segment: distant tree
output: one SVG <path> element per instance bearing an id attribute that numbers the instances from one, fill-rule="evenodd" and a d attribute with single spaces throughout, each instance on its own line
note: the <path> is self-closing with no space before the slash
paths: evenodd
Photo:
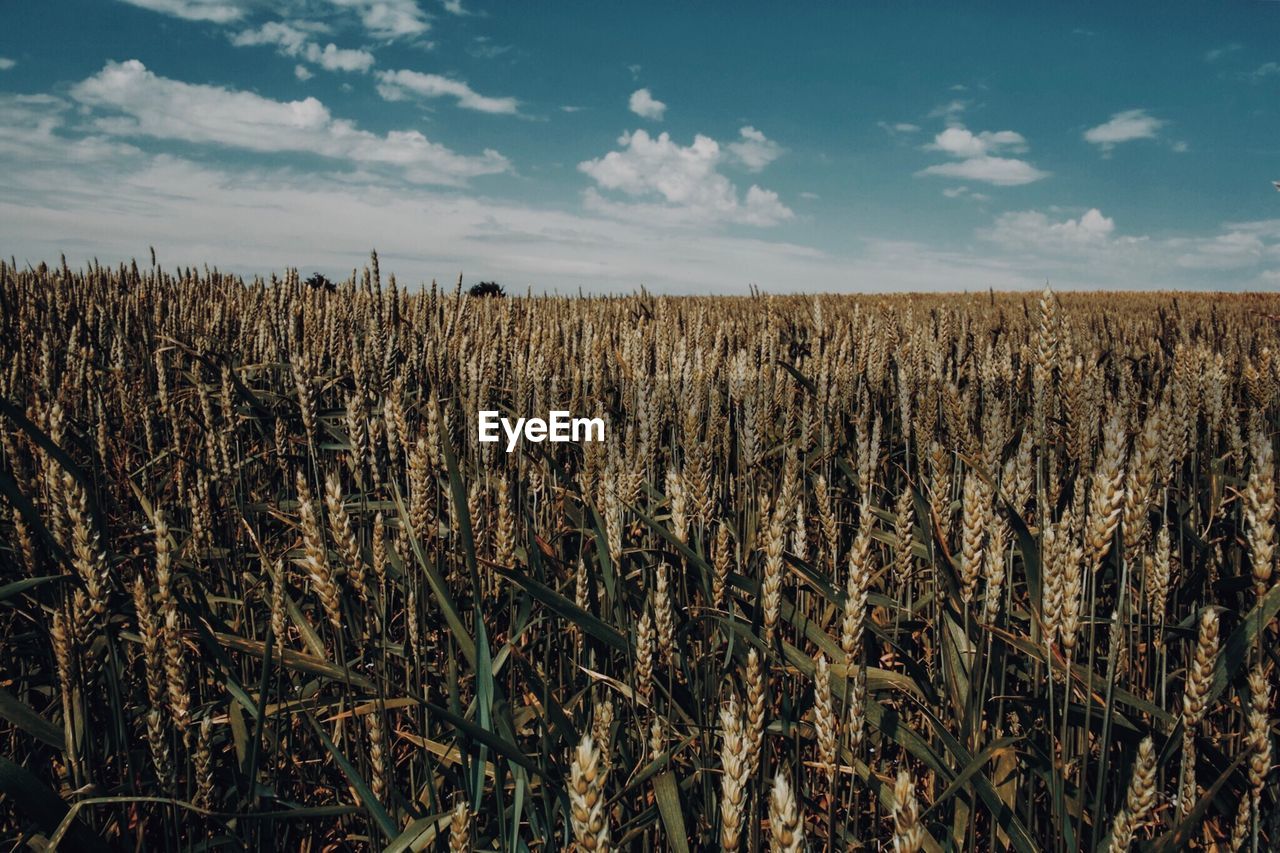
<path id="1" fill-rule="evenodd" d="M 475 297 L 505 297 L 505 292 L 502 286 L 495 282 L 481 282 L 469 288 L 468 295 Z"/>
<path id="2" fill-rule="evenodd" d="M 307 285 L 314 289 L 323 289 L 331 293 L 336 292 L 337 286 L 325 276 L 318 272 L 311 275 L 306 281 Z"/>

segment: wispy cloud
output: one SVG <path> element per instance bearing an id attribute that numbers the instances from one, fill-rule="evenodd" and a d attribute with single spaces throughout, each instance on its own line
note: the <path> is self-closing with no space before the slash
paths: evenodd
<path id="1" fill-rule="evenodd" d="M 466 16 L 471 14 L 470 11 L 464 8 L 461 0 L 442 0 L 441 4 L 447 13 L 457 16 Z"/>
<path id="2" fill-rule="evenodd" d="M 156 75 L 135 59 L 121 63 L 109 62 L 100 72 L 72 87 L 71 94 L 80 104 L 105 112 L 93 124 L 100 131 L 112 136 L 145 137 L 224 146 L 259 152 L 307 152 L 364 167 L 391 170 L 404 179 L 415 183 L 461 185 L 469 178 L 508 171 L 510 163 L 496 151 L 487 150 L 480 156 L 462 155 L 428 139 L 418 131 L 394 131 L 382 136 L 358 128 L 350 121 L 334 118 L 323 104 L 315 98 L 286 102 L 269 99 L 254 93 L 209 85 L 185 83 Z"/>
<path id="3" fill-rule="evenodd" d="M 1273 61 L 1269 61 L 1259 66 L 1251 72 L 1247 72 L 1244 76 L 1252 82 L 1256 83 L 1280 74 L 1280 63 Z"/>
<path id="4" fill-rule="evenodd" d="M 241 3 L 228 0 L 121 0 L 125 3 L 153 11 L 188 20 L 221 23 L 228 23 L 238 20 L 246 13 Z"/>
<path id="5" fill-rule="evenodd" d="M 1116 113 L 1106 122 L 1086 130 L 1082 136 L 1085 140 L 1100 147 L 1104 151 L 1110 151 L 1115 145 L 1136 140 L 1155 138 L 1167 122 L 1151 115 L 1144 109 L 1133 109 Z"/>
<path id="6" fill-rule="evenodd" d="M 466 82 L 438 75 L 408 70 L 379 72 L 377 90 L 382 97 L 389 101 L 403 100 L 412 96 L 427 98 L 449 97 L 455 99 L 460 108 L 491 114 L 517 114 L 519 106 L 517 99 L 510 97 L 493 97 L 481 95 L 473 90 Z"/>
<path id="7" fill-rule="evenodd" d="M 1242 45 L 1238 43 L 1231 43 L 1211 49 L 1204 54 L 1204 61 L 1211 63 L 1216 62 L 1228 55 L 1242 49 Z"/>
<path id="8" fill-rule="evenodd" d="M 958 160 L 930 166 L 917 172 L 916 176 L 936 176 L 989 183 L 998 186 L 1016 186 L 1034 182 L 1047 177 L 1048 173 L 1021 159 L 1005 156 L 1011 153 L 1024 153 L 1028 145 L 1022 135 L 1012 130 L 972 132 L 961 125 L 953 125 L 938 133 L 932 142 L 924 146 L 925 150 L 942 152 Z"/>
<path id="9" fill-rule="evenodd" d="M 0 71 L 6 71 L 15 67 L 17 63 L 11 58 L 0 56 Z"/>
<path id="10" fill-rule="evenodd" d="M 963 198 L 981 202 L 990 201 L 990 196 L 984 193 L 971 191 L 969 187 L 965 186 L 943 188 L 942 193 L 945 197 L 954 199 Z"/>
<path id="11" fill-rule="evenodd" d="M 876 122 L 877 126 L 890 135 L 907 134 L 916 133 L 921 129 L 919 125 L 906 122 L 896 122 L 892 123 L 881 120 Z"/>
<path id="12" fill-rule="evenodd" d="M 515 45 L 507 44 L 495 44 L 488 36 L 477 36 L 467 48 L 468 54 L 479 59 L 495 59 L 513 51 Z"/>
<path id="13" fill-rule="evenodd" d="M 274 46 L 280 55 L 309 62 L 329 71 L 366 72 L 376 63 L 373 54 L 365 50 L 338 48 L 332 41 L 323 47 L 310 39 L 310 33 L 300 24 L 293 25 L 281 22 L 268 22 L 257 28 L 240 31 L 232 36 L 231 41 L 235 46 Z"/>
<path id="14" fill-rule="evenodd" d="M 793 218 L 793 212 L 781 202 L 776 193 L 753 185 L 741 196 L 730 180 L 718 171 L 726 156 L 721 147 L 713 138 L 698 134 L 689 146 L 680 146 L 665 132 L 654 138 L 643 130 L 622 134 L 618 141 L 621 149 L 579 164 L 578 169 L 592 179 L 600 189 L 618 192 L 632 200 L 625 202 L 611 201 L 592 188 L 587 191 L 586 202 L 591 209 L 614 216 L 635 219 L 652 224 L 678 224 L 727 222 L 765 227 Z"/>
<path id="15" fill-rule="evenodd" d="M 648 88 L 642 88 L 632 93 L 629 99 L 629 110 L 642 118 L 658 121 L 662 121 L 667 107 L 665 103 L 654 98 Z"/>
<path id="16" fill-rule="evenodd" d="M 962 99 L 955 99 L 938 106 L 929 112 L 927 117 L 932 118 L 943 118 L 950 122 L 958 121 L 959 117 L 966 111 L 971 104 L 970 101 Z"/>

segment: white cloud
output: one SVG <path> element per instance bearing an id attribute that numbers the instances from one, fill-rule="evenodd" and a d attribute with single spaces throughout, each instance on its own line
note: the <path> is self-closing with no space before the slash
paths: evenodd
<path id="1" fill-rule="evenodd" d="M 1008 212 L 998 216 L 992 228 L 979 234 L 984 238 L 1010 249 L 1035 249 L 1045 251 L 1057 251 L 1076 248 L 1082 245 L 1105 243 L 1114 230 L 1114 220 L 1103 215 L 1097 208 L 1091 208 L 1076 219 L 1053 221 L 1044 213 L 1037 211 Z"/>
<path id="2" fill-rule="evenodd" d="M 356 14 L 367 33 L 376 38 L 389 40 L 422 35 L 430 29 L 430 22 L 416 0 L 313 0 L 309 3 L 255 0 L 120 0 L 132 5 L 188 20 L 228 24 L 245 17 L 249 10 L 266 6 L 282 12 L 295 11 L 301 8 L 317 10 L 326 6 Z"/>
<path id="3" fill-rule="evenodd" d="M 1026 184 L 1046 178 L 1048 174 L 1024 160 L 997 155 L 1007 153 L 1020 153 L 1027 150 L 1026 139 L 1020 134 L 1012 130 L 971 132 L 962 125 L 954 124 L 936 135 L 933 142 L 924 146 L 925 150 L 941 152 L 960 159 L 956 162 L 937 164 L 916 172 L 916 176 L 937 176 L 983 182 L 999 186 L 1013 186 Z"/>
<path id="4" fill-rule="evenodd" d="M 876 125 L 891 136 L 903 135 L 907 135 L 915 133 L 921 129 L 920 126 L 912 123 L 902 122 L 892 123 L 882 120 L 876 122 Z"/>
<path id="5" fill-rule="evenodd" d="M 1117 236 L 1113 220 L 1093 207 L 1078 217 L 1058 221 L 1039 211 L 1008 212 L 997 217 L 992 227 L 978 232 L 979 237 L 1034 263 L 1067 258 L 1084 266 L 1107 270 L 1122 284 L 1128 277 L 1136 282 L 1175 283 L 1198 282 L 1200 286 L 1229 287 L 1232 283 L 1254 285 L 1280 267 L 1280 219 L 1224 224 L 1217 234 L 1154 238 L 1143 236 Z"/>
<path id="6" fill-rule="evenodd" d="M 312 78 L 313 74 L 304 64 L 296 64 L 294 70 L 294 72 L 297 79 L 304 82 Z"/>
<path id="7" fill-rule="evenodd" d="M 1038 289 L 1049 279 L 1057 289 L 1196 287 L 1206 289 L 1274 288 L 1280 281 L 1280 219 L 1227 223 L 1218 228 L 1161 238 L 1122 236 L 1106 216 L 1084 210 L 1002 220 L 1001 243 L 984 238 L 975 246 L 951 248 L 882 234 L 842 242 L 838 254 L 795 243 L 725 233 L 650 191 L 651 206 L 603 201 L 608 217 L 419 186 L 359 160 L 344 171 L 302 160 L 283 167 L 214 165 L 216 160 L 150 153 L 98 129 L 100 110 L 48 95 L 0 96 L 0 231 L 19 262 L 54 260 L 64 251 L 72 265 L 97 257 L 108 263 L 144 256 L 152 243 L 165 266 L 206 264 L 237 273 L 260 274 L 295 266 L 339 278 L 367 260 L 368 247 L 377 246 L 383 265 L 408 286 L 458 275 L 502 281 L 509 290 L 619 292 L 645 285 L 652 292 L 744 293 L 749 282 L 772 292 Z M 284 134 L 277 123 L 262 121 L 266 134 Z M 260 107 L 241 106 L 248 117 Z M 191 120 L 180 110 L 173 121 Z"/>
<path id="8" fill-rule="evenodd" d="M 990 156 L 981 156 L 974 158 L 931 166 L 917 172 L 917 176 L 938 176 L 958 179 L 980 181 L 999 186 L 1016 186 L 1034 182 L 1047 177 L 1049 173 L 1043 171 L 1023 160 Z"/>
<path id="9" fill-rule="evenodd" d="M 13 59 L 6 57 L 0 57 L 0 71 L 4 71 L 9 70 L 15 67 L 17 63 Z"/>
<path id="10" fill-rule="evenodd" d="M 377 90 L 384 99 L 391 101 L 402 100 L 412 95 L 428 98 L 451 97 L 456 99 L 459 107 L 476 111 L 495 114 L 515 114 L 518 110 L 518 101 L 512 97 L 488 97 L 476 93 L 467 83 L 438 75 L 406 70 L 379 72 Z"/>
<path id="11" fill-rule="evenodd" d="M 97 135 L 89 135 L 70 140 L 58 134 L 73 106 L 62 99 L 49 95 L 19 95 L 0 93 L 0 115 L 4 115 L 5 121 L 0 123 L 0 163 L 9 163 L 0 169 L 0 175 L 7 175 L 12 180 L 25 170 L 54 165 L 70 168 L 90 168 L 104 161 L 124 162 L 142 153 L 137 148 L 127 143 Z M 4 195 L 4 185 L 0 182 L 0 196 Z"/>
<path id="12" fill-rule="evenodd" d="M 640 117 L 658 121 L 662 121 L 666 108 L 666 104 L 655 99 L 648 88 L 642 88 L 631 94 L 629 101 L 629 110 Z"/>
<path id="13" fill-rule="evenodd" d="M 1228 223 L 1222 233 L 1210 237 L 1169 239 L 1166 243 L 1170 255 L 1178 266 L 1184 269 L 1205 270 L 1227 270 L 1251 268 L 1267 263 L 1280 268 L 1280 220 L 1262 220 L 1242 223 Z"/>
<path id="14" fill-rule="evenodd" d="M 232 36 L 232 43 L 237 46 L 274 46 L 281 55 L 292 58 L 305 60 L 329 71 L 366 72 L 375 64 L 374 56 L 367 51 L 354 49 L 341 49 L 331 42 L 322 48 L 316 43 L 309 40 L 309 34 L 301 26 L 277 22 L 269 22 L 256 29 L 244 30 Z"/>
<path id="15" fill-rule="evenodd" d="M 726 145 L 732 155 L 749 171 L 759 172 L 784 153 L 782 146 L 772 140 L 767 139 L 763 133 L 751 126 L 740 127 L 740 140 Z"/>
<path id="16" fill-rule="evenodd" d="M 653 292 L 746 292 L 749 282 L 774 291 L 852 287 L 848 264 L 811 247 L 699 230 L 670 230 L 640 223 L 409 186 L 401 182 L 367 181 L 358 175 L 330 176 L 279 170 L 221 168 L 168 155 L 101 156 L 88 165 L 78 146 L 57 135 L 37 134 L 30 146 L 50 153 L 28 160 L 24 151 L 11 158 L 0 143 L 0 220 L 8 249 L 24 261 L 67 255 L 72 264 L 95 257 L 114 260 L 145 256 L 148 245 L 155 245 L 164 263 L 215 264 L 228 271 L 252 274 L 295 266 L 339 277 L 367 260 L 368 247 L 377 246 L 383 265 L 407 285 L 455 278 L 459 273 L 501 281 L 512 289 L 608 292 L 633 291 L 643 284 Z M 14 128 L 0 122 L 0 142 Z M 866 287 L 881 279 L 868 274 Z"/>
<path id="17" fill-rule="evenodd" d="M 586 195 L 588 206 L 602 213 L 657 223 L 674 224 L 728 222 L 758 226 L 771 226 L 792 218 L 795 214 L 781 202 L 776 193 L 752 185 L 742 199 L 732 182 L 717 170 L 726 156 L 715 139 L 699 134 L 687 148 L 674 142 L 666 132 L 654 138 L 643 130 L 622 134 L 618 141 L 622 149 L 579 164 L 578 169 L 593 179 L 601 189 L 620 192 L 639 201 L 625 203 L 610 201 L 591 188 Z M 659 204 L 643 201 L 655 197 L 660 198 Z"/>
<path id="18" fill-rule="evenodd" d="M 442 7 L 449 13 L 456 16 L 465 16 L 471 13 L 463 7 L 461 0 L 442 0 Z"/>
<path id="19" fill-rule="evenodd" d="M 268 22 L 255 29 L 243 30 L 231 36 L 232 44 L 239 47 L 269 45 L 278 47 L 285 55 L 298 56 L 302 53 L 310 35 L 298 26 L 279 22 Z"/>
<path id="20" fill-rule="evenodd" d="M 460 185 L 472 177 L 509 171 L 510 163 L 497 151 L 487 150 L 480 156 L 461 155 L 415 131 L 392 131 L 382 136 L 358 129 L 351 121 L 334 118 L 323 104 L 315 98 L 285 102 L 265 98 L 257 94 L 209 85 L 183 83 L 153 74 L 137 59 L 121 63 L 109 62 L 101 72 L 73 86 L 70 94 L 80 103 L 112 114 L 96 119 L 96 128 L 115 136 L 140 136 L 233 147 L 260 152 L 306 152 L 349 162 L 365 168 L 391 169 L 407 180 L 418 183 Z"/>
<path id="21" fill-rule="evenodd" d="M 240 3 L 227 0 L 123 0 L 123 2 L 149 10 L 188 20 L 218 23 L 227 23 L 240 19 L 244 14 L 244 9 Z"/>
<path id="22" fill-rule="evenodd" d="M 977 249 L 948 249 L 918 241 L 880 236 L 849 241 L 837 255 L 808 246 L 693 227 L 672 229 L 635 218 L 594 216 L 375 179 L 366 174 L 329 175 L 295 170 L 218 167 L 169 155 L 148 155 L 121 141 L 96 137 L 73 139 L 75 107 L 51 96 L 0 96 L 0 229 L 20 262 L 56 259 L 64 251 L 72 265 L 97 257 L 109 263 L 144 256 L 153 244 L 165 266 L 210 264 L 234 273 L 263 274 L 295 266 L 339 278 L 366 261 L 369 246 L 377 246 L 383 266 L 409 287 L 435 279 L 448 282 L 464 269 L 469 280 L 494 279 L 514 290 L 623 292 L 645 285 L 651 292 L 744 293 L 749 282 L 773 292 L 850 292 L 1036 289 L 1049 279 L 1057 289 L 1200 287 L 1206 289 L 1273 288 L 1280 280 L 1280 220 L 1226 224 L 1216 233 L 1160 241 L 1116 236 L 1082 240 L 1055 251 L 1025 245 L 1006 248 L 988 241 Z M 1056 215 L 1045 226 L 1062 223 Z"/>
<path id="23" fill-rule="evenodd" d="M 322 50 L 314 43 L 308 45 L 305 55 L 308 61 L 312 62 L 329 71 L 366 72 L 374 65 L 374 56 L 365 50 L 337 48 L 333 43 L 329 43 Z"/>
<path id="24" fill-rule="evenodd" d="M 376 38 L 393 39 L 421 35 L 429 30 L 430 25 L 425 14 L 415 0 L 326 0 L 331 4 L 338 7 L 353 10 L 358 14 L 365 29 Z"/>
<path id="25" fill-rule="evenodd" d="M 941 151 L 956 157 L 969 158 L 978 157 L 1003 150 L 1019 153 L 1027 149 L 1025 138 L 1020 134 L 1010 130 L 994 132 L 986 131 L 975 134 L 963 127 L 957 125 L 946 129 L 936 136 L 934 142 L 926 146 L 927 150 Z"/>
<path id="26" fill-rule="evenodd" d="M 980 192 L 975 192 L 966 186 L 943 188 L 942 193 L 945 197 L 954 199 L 959 198 L 963 198 L 980 202 L 990 201 L 990 196 Z"/>
<path id="27" fill-rule="evenodd" d="M 1106 122 L 1085 131 L 1083 137 L 1086 141 L 1099 146 L 1105 151 L 1117 144 L 1142 139 L 1155 138 L 1159 131 L 1167 122 L 1152 116 L 1143 109 L 1134 109 L 1116 113 Z"/>

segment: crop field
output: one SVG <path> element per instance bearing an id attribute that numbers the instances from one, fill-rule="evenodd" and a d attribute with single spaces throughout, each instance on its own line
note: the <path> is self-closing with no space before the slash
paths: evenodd
<path id="1" fill-rule="evenodd" d="M 550 850 L 1275 850 L 1280 844 L 1277 732 L 1276 438 L 1280 428 L 1280 295 L 1027 294 L 556 298 L 472 297 L 452 287 L 407 288 L 380 272 L 376 258 L 332 290 L 287 277 L 251 281 L 205 269 L 0 267 L 0 843 L 5 849 Z M 486 409 L 514 419 L 561 410 L 605 422 L 604 441 L 478 442 L 477 415 Z"/>

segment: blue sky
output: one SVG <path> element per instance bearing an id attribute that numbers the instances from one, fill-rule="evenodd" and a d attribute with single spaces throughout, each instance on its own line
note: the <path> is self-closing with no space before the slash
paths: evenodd
<path id="1" fill-rule="evenodd" d="M 52 0 L 0 5 L 0 253 L 26 261 L 145 258 L 151 244 L 167 266 L 209 264 L 251 274 L 299 268 L 343 275 L 375 248 L 405 282 L 497 279 L 512 289 L 743 293 L 751 282 L 771 291 L 976 290 L 990 287 L 1270 289 L 1280 280 L 1280 84 L 1280 2 L 1123 4 L 932 4 L 492 3 L 476 0 Z"/>

